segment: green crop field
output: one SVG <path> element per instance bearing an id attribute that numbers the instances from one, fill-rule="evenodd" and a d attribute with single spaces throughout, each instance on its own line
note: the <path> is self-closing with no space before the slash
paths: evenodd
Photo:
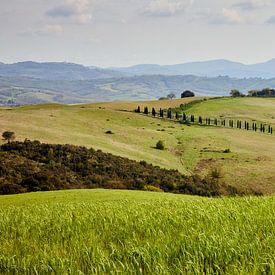
<path id="1" fill-rule="evenodd" d="M 7 274 L 275 274 L 275 237 L 274 233 L 275 219 L 275 197 L 220 198 L 214 199 L 169 194 L 131 191 L 91 190 L 74 190 L 3 196 L 0 198 L 0 274 Z"/>
<path id="2" fill-rule="evenodd" d="M 201 126 L 188 126 L 173 122 L 153 118 L 130 112 L 118 111 L 122 109 L 131 110 L 139 105 L 160 108 L 176 107 L 187 100 L 184 99 L 149 102 L 120 102 L 70 106 L 66 105 L 39 105 L 7 109 L 0 109 L 0 132 L 10 130 L 15 132 L 18 140 L 30 139 L 50 143 L 66 143 L 91 147 L 136 160 L 144 160 L 155 165 L 167 168 L 176 169 L 185 174 L 197 173 L 205 175 L 212 169 L 216 168 L 221 171 L 222 180 L 244 189 L 253 189 L 266 194 L 275 193 L 275 175 L 273 169 L 275 165 L 275 135 L 262 134 L 243 130 Z M 266 98 L 223 98 L 204 101 L 188 109 L 188 113 L 193 114 L 230 118 L 253 119 L 273 124 L 275 115 L 274 99 Z M 164 140 L 166 148 L 164 151 L 154 149 L 157 140 Z M 109 135 L 105 133 L 110 130 L 115 134 Z"/>

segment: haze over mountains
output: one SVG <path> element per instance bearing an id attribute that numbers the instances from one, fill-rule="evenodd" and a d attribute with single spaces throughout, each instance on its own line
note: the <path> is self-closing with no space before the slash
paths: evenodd
<path id="1" fill-rule="evenodd" d="M 275 88 L 275 59 L 266 62 L 252 65 L 245 65 L 240 63 L 223 60 L 217 60 L 201 62 L 197 62 L 174 65 L 140 65 L 124 68 L 110 68 L 86 67 L 82 65 L 70 63 L 54 62 L 39 63 L 30 61 L 11 64 L 0 63 L 0 105 L 18 105 L 42 103 L 77 103 L 97 101 L 126 100 L 136 100 L 157 99 L 166 95 L 172 92 L 179 96 L 182 91 L 186 89 L 191 89 L 198 95 L 228 95 L 231 89 L 235 88 L 245 92 L 250 89 Z"/>
<path id="2" fill-rule="evenodd" d="M 110 68 L 116 71 L 121 72 L 130 75 L 150 75 L 154 74 L 169 75 L 185 75 L 190 74 L 198 76 L 216 77 L 217 76 L 225 76 L 241 78 L 259 77 L 262 78 L 271 78 L 275 77 L 275 59 L 262 63 L 247 65 L 238 62 L 234 62 L 227 60 L 213 60 L 209 61 L 195 62 L 173 65 L 153 65 L 147 64 L 128 67 L 122 68 Z"/>

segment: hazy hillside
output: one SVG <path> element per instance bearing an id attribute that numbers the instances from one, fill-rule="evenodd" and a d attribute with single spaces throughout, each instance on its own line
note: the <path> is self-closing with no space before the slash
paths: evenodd
<path id="1" fill-rule="evenodd" d="M 24 77 L 6 77 L 0 76 L 0 104 L 4 105 L 23 104 L 50 103 L 75 103 L 99 101 L 126 100 L 138 100 L 157 99 L 173 92 L 179 97 L 181 92 L 186 89 L 192 89 L 197 95 L 210 96 L 215 96 L 228 95 L 231 89 L 237 88 L 244 92 L 251 89 L 261 89 L 266 87 L 275 88 L 275 78 L 267 80 L 258 78 L 244 79 L 238 79 L 226 77 L 219 77 L 211 78 L 194 76 L 190 75 L 186 76 L 177 76 L 150 75 L 146 76 L 140 76 L 83 80 L 52 80 Z"/>
<path id="2" fill-rule="evenodd" d="M 28 61 L 26 62 L 21 62 L 12 64 L 8 64 L 0 63 L 0 75 L 3 76 L 28 77 L 43 79 L 60 80 L 80 80 L 100 78 L 105 78 L 116 77 L 121 76 L 121 73 L 110 70 L 106 70 L 94 67 L 90 68 L 78 64 L 57 62 L 51 62 L 41 63 Z"/>
<path id="3" fill-rule="evenodd" d="M 236 63 L 224 60 L 213 60 L 215 61 L 191 63 L 167 66 L 151 65 L 139 65 L 128 68 L 101 69 L 96 67 L 86 67 L 81 65 L 69 63 L 51 63 L 23 62 L 11 64 L 6 64 L 0 63 L 0 105 L 21 105 L 43 103 L 80 103 L 98 101 L 129 100 L 139 100 L 156 99 L 165 96 L 169 93 L 175 93 L 178 98 L 182 91 L 188 89 L 193 90 L 197 95 L 212 96 L 228 95 L 231 89 L 238 89 L 244 92 L 251 89 L 275 88 L 275 78 L 265 79 L 257 77 L 251 78 L 241 78 L 241 76 L 247 76 L 247 70 L 254 73 L 251 75 L 275 76 L 275 60 L 271 60 L 270 62 L 247 66 L 240 63 Z M 240 77 L 239 78 L 224 76 L 217 76 L 226 74 Z M 205 76 L 201 75 L 213 75 L 213 77 Z"/>
<path id="4" fill-rule="evenodd" d="M 215 77 L 218 76 L 225 76 L 241 78 L 252 77 L 272 78 L 275 77 L 275 58 L 267 62 L 249 65 L 246 65 L 238 62 L 234 62 L 227 60 L 213 60 L 209 61 L 195 62 L 173 65 L 148 65 L 148 64 L 132 66 L 133 67 L 117 68 L 111 68 L 114 70 L 131 75 L 152 75 L 156 74 L 169 75 L 182 75 L 191 74 L 201 76 Z"/>

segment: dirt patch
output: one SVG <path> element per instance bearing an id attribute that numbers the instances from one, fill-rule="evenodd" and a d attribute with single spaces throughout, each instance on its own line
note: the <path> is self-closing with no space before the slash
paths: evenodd
<path id="1" fill-rule="evenodd" d="M 211 159 L 203 159 L 198 162 L 194 170 L 195 173 L 200 173 L 207 168 L 209 168 L 213 166 L 217 161 L 218 160 L 214 159 L 210 158 Z"/>
<path id="2" fill-rule="evenodd" d="M 183 155 L 183 150 L 179 148 L 175 147 L 171 147 L 168 149 L 169 151 L 170 152 L 175 155 L 175 156 L 180 157 Z"/>
<path id="3" fill-rule="evenodd" d="M 259 156 L 254 160 L 258 162 L 266 161 L 270 161 L 273 160 L 269 157 L 265 156 Z"/>

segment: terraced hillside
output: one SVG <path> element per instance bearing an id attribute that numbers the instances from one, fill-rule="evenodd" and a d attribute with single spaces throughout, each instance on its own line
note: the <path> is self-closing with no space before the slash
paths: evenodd
<path id="1" fill-rule="evenodd" d="M 18 140 L 31 139 L 37 139 L 43 142 L 54 143 L 67 143 L 91 147 L 136 160 L 145 160 L 156 165 L 167 168 L 176 169 L 185 174 L 199 173 L 205 175 L 211 171 L 216 170 L 221 180 L 245 189 L 250 187 L 266 194 L 275 193 L 275 174 L 273 170 L 275 163 L 275 136 L 234 129 L 198 126 L 189 126 L 165 120 L 156 119 L 133 113 L 118 110 L 131 110 L 141 104 L 145 105 L 165 108 L 178 106 L 187 100 L 183 99 L 174 101 L 108 103 L 83 105 L 40 105 L 9 109 L 0 109 L 0 131 L 11 130 L 15 132 Z M 248 118 L 273 123 L 273 114 L 275 118 L 274 100 L 258 98 L 239 98 L 237 99 L 223 99 L 207 100 L 188 109 L 189 113 L 202 115 L 241 118 Z M 155 150 L 157 140 L 165 141 L 166 151 Z M 110 130 L 114 134 L 105 134 Z"/>

